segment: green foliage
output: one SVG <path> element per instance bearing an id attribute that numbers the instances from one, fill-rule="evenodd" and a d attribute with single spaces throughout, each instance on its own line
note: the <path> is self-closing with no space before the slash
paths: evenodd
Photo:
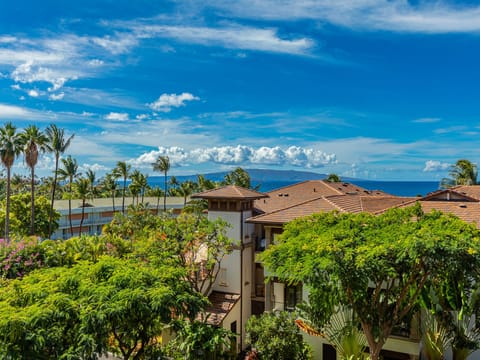
<path id="1" fill-rule="evenodd" d="M 311 359 L 311 351 L 308 345 L 304 341 L 299 329 L 295 323 L 295 318 L 291 313 L 285 312 L 280 312 L 276 313 L 265 313 L 260 316 L 252 316 L 246 324 L 247 340 L 252 346 L 261 360 L 296 360 Z"/>
<path id="2" fill-rule="evenodd" d="M 306 283 L 313 291 L 309 299 L 313 312 L 315 325 L 321 328 L 331 317 L 335 305 L 350 306 L 358 316 L 369 345 L 371 358 L 377 358 L 382 347 L 394 326 L 408 320 L 417 309 L 420 292 L 426 287 L 436 282 L 446 281 L 451 274 L 478 274 L 480 245 L 478 231 L 474 225 L 468 224 L 453 216 L 435 211 L 425 215 L 419 205 L 403 209 L 392 209 L 378 216 L 365 213 L 355 214 L 324 213 L 297 220 L 287 225 L 279 243 L 266 251 L 262 257 L 266 267 L 285 280 Z"/>
<path id="3" fill-rule="evenodd" d="M 135 262 L 107 257 L 103 257 L 97 263 L 83 262 L 70 267 L 40 270 L 29 275 L 20 280 L 15 280 L 0 289 L 0 346 L 2 358 L 29 359 L 76 359 L 85 358 L 90 359 L 108 350 L 121 354 L 126 359 L 140 359 L 147 352 L 152 352 L 160 346 L 157 339 L 163 328 L 175 318 L 192 317 L 205 305 L 205 298 L 194 292 L 187 283 L 178 280 L 181 275 L 182 269 L 165 266 L 152 267 Z"/>
<path id="4" fill-rule="evenodd" d="M 10 233 L 18 237 L 26 236 L 29 235 L 30 227 L 30 216 L 31 198 L 30 194 L 24 193 L 25 194 L 13 195 L 10 198 Z M 50 205 L 48 199 L 43 196 L 37 196 L 34 201 L 35 203 L 35 215 L 34 226 L 36 234 L 35 235 L 45 238 L 49 236 L 49 220 Z M 52 217 L 52 230 L 55 231 L 58 227 L 58 222 L 60 218 L 60 215 L 58 211 L 54 211 Z M 4 226 L 5 217 L 1 213 L 3 213 L 4 205 L 0 211 L 0 225 L 0 226 Z"/>
<path id="5" fill-rule="evenodd" d="M 240 167 L 239 167 L 224 176 L 224 180 L 221 185 L 234 185 L 243 187 L 248 189 L 252 188 L 250 176 L 247 171 L 246 171 Z M 256 189 L 260 186 L 256 186 L 255 189 Z"/>
<path id="6" fill-rule="evenodd" d="M 221 327 L 217 327 L 202 321 L 194 321 L 190 322 L 178 322 L 174 328 L 177 335 L 175 339 L 167 345 L 168 349 L 167 354 L 177 359 L 192 360 L 207 360 L 234 359 L 235 355 L 236 335 L 231 332 Z"/>

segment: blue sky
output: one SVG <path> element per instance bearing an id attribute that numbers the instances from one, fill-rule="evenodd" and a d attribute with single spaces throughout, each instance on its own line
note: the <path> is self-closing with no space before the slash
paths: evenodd
<path id="1" fill-rule="evenodd" d="M 478 163 L 480 159 L 480 7 L 476 1 L 338 0 L 215 0 L 193 1 L 102 0 L 66 1 L 0 1 L 0 122 L 12 121 L 20 129 L 33 123 L 43 128 L 54 122 L 76 137 L 67 153 L 76 157 L 83 170 L 91 168 L 100 175 L 108 171 L 120 160 L 130 162 L 134 168 L 151 173 L 151 164 L 158 155 L 169 155 L 173 165 L 171 175 L 203 173 L 237 167 L 305 170 L 379 180 L 437 180 L 447 175 L 449 166 L 462 157 Z M 39 174 L 50 175 L 53 163 L 51 156 L 45 154 L 39 164 Z M 14 171 L 27 173 L 20 159 Z"/>

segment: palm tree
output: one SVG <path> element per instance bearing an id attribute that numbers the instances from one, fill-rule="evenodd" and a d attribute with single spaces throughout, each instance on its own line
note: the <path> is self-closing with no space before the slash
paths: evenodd
<path id="1" fill-rule="evenodd" d="M 23 150 L 25 161 L 31 172 L 31 208 L 30 231 L 30 235 L 35 235 L 35 230 L 34 226 L 35 218 L 35 167 L 38 161 L 39 152 L 44 152 L 46 149 L 46 145 L 48 140 L 45 134 L 35 125 L 30 125 L 20 134 L 23 145 Z"/>
<path id="2" fill-rule="evenodd" d="M 159 187 L 158 186 L 151 188 L 149 191 L 149 195 L 157 198 L 156 211 L 157 216 L 159 213 L 159 208 L 160 196 L 161 198 L 164 194 L 163 190 Z"/>
<path id="3" fill-rule="evenodd" d="M 96 176 L 95 172 L 91 169 L 88 169 L 85 174 L 87 179 L 88 179 L 90 188 L 89 191 L 90 196 L 92 200 L 96 196 L 97 190 L 95 184 L 96 180 Z"/>
<path id="4" fill-rule="evenodd" d="M 473 185 L 477 183 L 477 179 L 478 173 L 477 165 L 468 160 L 464 159 L 460 159 L 450 168 L 449 174 L 455 181 L 457 185 Z"/>
<path id="5" fill-rule="evenodd" d="M 167 179 L 167 174 L 170 169 L 170 161 L 168 156 L 159 156 L 156 161 L 156 162 L 152 164 L 153 168 L 153 171 L 157 171 L 165 173 L 164 174 L 164 211 L 166 211 L 166 198 L 168 190 Z"/>
<path id="6" fill-rule="evenodd" d="M 70 145 L 71 142 L 74 137 L 74 134 L 67 138 L 65 136 L 64 129 L 58 128 L 55 124 L 51 124 L 50 126 L 46 128 L 45 132 L 48 139 L 47 146 L 48 151 L 54 154 L 55 159 L 55 163 L 54 180 L 52 185 L 51 200 L 50 212 L 49 217 L 49 235 L 51 235 L 52 225 L 53 210 L 57 183 L 57 173 L 59 165 L 59 161 L 60 157 L 66 150 Z"/>
<path id="7" fill-rule="evenodd" d="M 5 236 L 5 239 L 8 244 L 9 240 L 9 230 L 10 200 L 10 191 L 11 169 L 17 156 L 19 156 L 22 150 L 22 143 L 19 135 L 16 131 L 16 127 L 10 122 L 9 122 L 0 128 L 0 159 L 7 171 L 6 202 Z"/>
<path id="8" fill-rule="evenodd" d="M 197 184 L 192 181 L 188 180 L 183 182 L 182 182 L 179 187 L 178 192 L 184 199 L 184 206 L 186 205 L 187 201 L 187 197 L 189 196 L 196 190 Z"/>
<path id="9" fill-rule="evenodd" d="M 82 202 L 81 209 L 82 207 L 81 219 L 79 229 L 79 235 L 83 234 L 82 233 L 82 228 L 84 220 L 86 203 L 86 199 L 92 196 L 91 189 L 91 182 L 89 178 L 79 178 L 74 184 L 75 192 L 75 196 L 82 200 Z"/>
<path id="10" fill-rule="evenodd" d="M 71 215 L 71 210 L 72 190 L 72 186 L 74 179 L 80 175 L 78 172 L 78 162 L 69 155 L 66 159 L 61 159 L 63 168 L 58 169 L 58 173 L 59 179 L 64 181 L 68 179 L 69 189 L 69 194 L 68 198 L 69 208 L 69 220 L 71 236 L 73 236 L 73 229 Z"/>
<path id="11" fill-rule="evenodd" d="M 108 173 L 103 181 L 103 187 L 106 191 L 110 192 L 112 199 L 112 205 L 113 213 L 115 213 L 115 197 L 117 189 L 117 179 L 113 173 Z"/>
<path id="12" fill-rule="evenodd" d="M 138 189 L 142 197 L 142 203 L 144 202 L 144 198 L 145 192 L 148 187 L 148 175 L 146 175 L 142 173 L 138 170 L 134 170 L 131 175 L 130 177 L 132 181 L 131 185 L 135 185 Z M 137 205 L 138 203 L 138 198 L 137 200 Z"/>
<path id="13" fill-rule="evenodd" d="M 127 187 L 126 183 L 130 173 L 131 167 L 132 166 L 128 164 L 124 161 L 119 161 L 113 171 L 113 172 L 116 176 L 120 178 L 121 176 L 123 179 L 122 200 L 122 212 L 124 215 L 125 211 L 125 199 L 126 187 Z"/>

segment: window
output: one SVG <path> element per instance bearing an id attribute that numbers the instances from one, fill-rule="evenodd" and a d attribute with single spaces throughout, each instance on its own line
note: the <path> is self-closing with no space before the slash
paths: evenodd
<path id="1" fill-rule="evenodd" d="M 296 285 L 292 285 L 292 286 L 285 285 L 285 310 L 290 311 L 296 310 L 295 309 L 296 305 L 300 304 L 302 301 L 302 287 L 301 283 Z"/>

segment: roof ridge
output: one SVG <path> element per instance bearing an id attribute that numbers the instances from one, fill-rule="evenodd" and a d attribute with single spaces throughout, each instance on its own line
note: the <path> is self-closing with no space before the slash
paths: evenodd
<path id="1" fill-rule="evenodd" d="M 325 198 L 324 196 L 321 196 L 311 199 L 285 207 L 273 210 L 274 211 L 269 212 L 265 212 L 261 214 L 248 218 L 248 220 L 253 219 L 259 218 L 264 216 L 277 213 L 283 211 L 302 205 L 308 204 L 308 203 L 322 199 L 326 199 Z"/>

